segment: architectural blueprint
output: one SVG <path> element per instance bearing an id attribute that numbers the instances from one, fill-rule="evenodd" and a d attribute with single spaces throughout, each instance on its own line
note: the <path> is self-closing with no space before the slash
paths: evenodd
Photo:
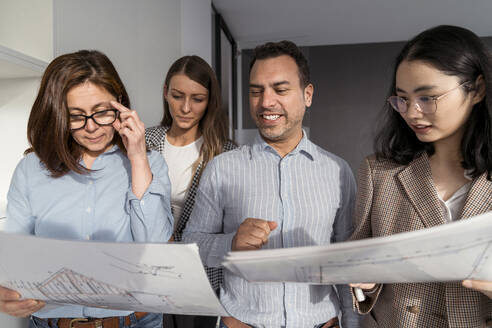
<path id="1" fill-rule="evenodd" d="M 427 229 L 388 236 L 321 246 L 315 246 L 269 250 L 230 252 L 222 264 L 232 272 L 250 281 L 293 282 L 301 282 L 315 284 L 356 283 L 370 282 L 379 283 L 414 282 L 451 281 L 467 279 L 492 280 L 492 211 L 483 215 Z"/>
<path id="2" fill-rule="evenodd" d="M 25 298 L 31 298 L 43 300 L 50 304 L 77 304 L 94 307 L 138 311 L 204 315 L 227 315 L 211 287 L 201 262 L 196 244 L 150 244 L 128 243 L 110 243 L 90 241 L 66 241 L 11 234 L 0 232 L 0 285 L 16 290 Z"/>

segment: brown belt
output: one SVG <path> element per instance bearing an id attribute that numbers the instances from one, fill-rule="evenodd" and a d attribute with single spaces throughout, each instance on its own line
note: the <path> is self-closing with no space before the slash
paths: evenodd
<path id="1" fill-rule="evenodd" d="M 120 324 L 119 317 L 108 317 L 106 318 L 60 318 L 57 323 L 58 328 L 119 328 Z M 140 320 L 148 314 L 147 312 L 135 312 L 134 314 L 137 320 Z M 124 324 L 128 327 L 131 323 L 130 316 L 126 316 L 124 319 Z M 48 323 L 51 328 L 52 319 L 48 319 Z"/>

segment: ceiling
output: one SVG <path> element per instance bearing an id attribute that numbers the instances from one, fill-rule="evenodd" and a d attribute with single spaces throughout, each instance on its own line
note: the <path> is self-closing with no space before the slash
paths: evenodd
<path id="1" fill-rule="evenodd" d="M 302 46 L 383 42 L 407 40 L 426 28 L 442 24 L 459 25 L 470 29 L 480 36 L 492 36 L 492 0 L 211 0 L 214 6 L 224 19 L 240 48 L 247 49 L 268 41 L 291 40 Z"/>

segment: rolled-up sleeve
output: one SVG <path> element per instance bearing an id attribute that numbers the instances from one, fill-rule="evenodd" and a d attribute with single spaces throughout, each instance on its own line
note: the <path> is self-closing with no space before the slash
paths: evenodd
<path id="1" fill-rule="evenodd" d="M 171 210 L 170 198 L 171 194 L 171 186 L 169 178 L 167 165 L 161 155 L 157 152 L 151 151 L 148 155 L 149 162 L 152 174 L 152 181 L 140 200 L 132 193 L 131 183 L 127 193 L 126 209 L 130 216 L 133 240 L 137 242 L 167 242 L 172 234 L 174 221 Z"/>

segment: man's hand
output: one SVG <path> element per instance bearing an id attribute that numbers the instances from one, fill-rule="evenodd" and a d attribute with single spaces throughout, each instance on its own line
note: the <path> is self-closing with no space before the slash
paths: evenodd
<path id="1" fill-rule="evenodd" d="M 232 244 L 232 251 L 253 250 L 260 249 L 263 245 L 267 243 L 270 232 L 277 227 L 277 223 L 273 221 L 268 221 L 261 219 L 252 218 L 248 218 L 242 222 L 237 231 L 233 239 Z"/>
<path id="2" fill-rule="evenodd" d="M 0 311 L 15 317 L 25 317 L 29 316 L 33 313 L 38 311 L 45 306 L 44 302 L 32 299 L 20 300 L 20 295 L 16 292 L 6 288 L 0 286 Z"/>
<path id="3" fill-rule="evenodd" d="M 492 281 L 488 281 L 470 280 L 464 280 L 462 283 L 463 286 L 467 288 L 474 289 L 481 292 L 487 296 L 491 299 L 492 299 Z"/>
<path id="4" fill-rule="evenodd" d="M 233 317 L 222 317 L 221 319 L 223 323 L 228 327 L 226 328 L 252 328 L 248 325 L 243 323 L 237 319 L 236 319 Z"/>
<path id="5" fill-rule="evenodd" d="M 353 288 L 359 288 L 363 290 L 364 291 L 369 291 L 373 289 L 377 285 L 374 283 L 352 283 L 348 285 Z"/>

